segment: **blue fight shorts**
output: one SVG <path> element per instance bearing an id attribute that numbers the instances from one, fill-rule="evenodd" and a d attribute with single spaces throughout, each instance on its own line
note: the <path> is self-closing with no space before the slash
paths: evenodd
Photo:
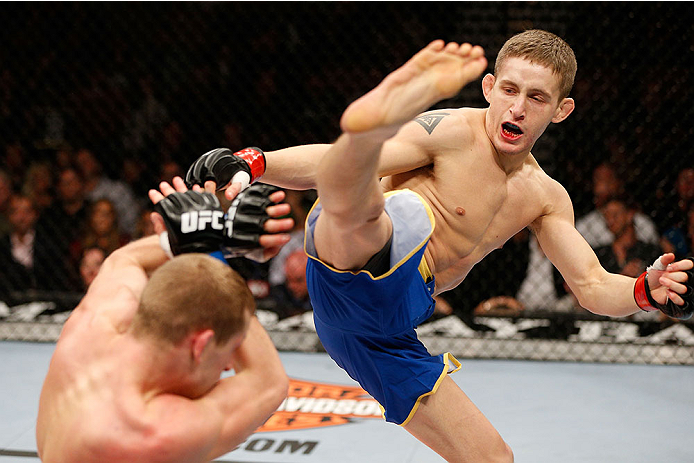
<path id="1" fill-rule="evenodd" d="M 434 280 L 422 255 L 434 228 L 434 217 L 428 205 L 419 195 L 409 190 L 398 190 L 385 194 L 385 210 L 393 224 L 393 231 L 390 258 L 390 268 L 385 274 L 374 277 L 368 270 L 352 271 L 338 270 L 321 261 L 317 256 L 313 240 L 315 225 L 322 208 L 319 201 L 312 208 L 306 220 L 305 250 L 310 258 L 307 267 L 307 284 L 314 311 L 314 320 L 318 335 L 329 356 L 381 404 L 386 420 L 405 426 L 413 416 L 422 398 L 434 393 L 451 368 L 459 369 L 460 363 L 449 353 L 431 356 L 416 335 L 415 327 L 430 317 L 434 309 Z"/>

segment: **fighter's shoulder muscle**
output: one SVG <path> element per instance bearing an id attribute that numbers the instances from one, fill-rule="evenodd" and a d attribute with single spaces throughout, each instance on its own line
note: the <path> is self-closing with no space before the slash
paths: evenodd
<path id="1" fill-rule="evenodd" d="M 474 141 L 479 132 L 484 133 L 483 117 L 478 110 L 467 108 L 447 109 L 433 110 L 423 113 L 402 127 L 393 140 L 396 143 L 400 142 L 418 147 L 434 156 L 441 155 L 443 147 L 458 147 L 468 145 Z"/>
<path id="2" fill-rule="evenodd" d="M 554 217 L 561 216 L 573 221 L 573 205 L 567 190 L 561 184 L 546 173 L 537 163 L 534 158 L 529 161 L 533 169 L 533 176 L 536 186 L 536 197 L 540 202 L 542 213 L 536 220 L 541 220 L 546 217 Z"/>
<path id="3" fill-rule="evenodd" d="M 405 126 L 411 133 L 430 138 L 437 138 L 467 135 L 471 134 L 481 115 L 480 110 L 471 108 L 453 108 L 449 109 L 441 109 L 431 110 L 421 114 Z"/>

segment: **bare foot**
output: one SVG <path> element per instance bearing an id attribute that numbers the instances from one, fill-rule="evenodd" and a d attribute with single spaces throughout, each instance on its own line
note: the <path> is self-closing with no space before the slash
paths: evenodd
<path id="1" fill-rule="evenodd" d="M 468 83 L 478 78 L 488 65 L 482 47 L 467 44 L 459 45 L 452 42 L 445 45 L 442 40 L 436 40 L 423 49 L 401 67 L 390 74 L 375 88 L 351 104 L 344 113 L 340 123 L 343 131 L 349 133 L 358 133 L 391 126 L 399 126 L 409 121 L 438 101 L 454 96 Z"/>

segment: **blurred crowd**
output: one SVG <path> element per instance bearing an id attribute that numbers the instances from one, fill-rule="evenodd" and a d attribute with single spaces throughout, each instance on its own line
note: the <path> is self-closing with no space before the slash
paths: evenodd
<path id="1" fill-rule="evenodd" d="M 18 158 L 27 168 L 19 175 L 6 164 L 0 167 L 0 267 L 4 270 L 0 283 L 0 300 L 20 300 L 27 290 L 83 293 L 92 281 L 105 257 L 128 241 L 154 233 L 149 216 L 152 209 L 141 184 L 127 181 L 128 159 L 123 160 L 123 176 L 113 179 L 105 175 L 98 157 L 88 148 L 55 151 L 52 157 L 33 160 L 22 157 L 20 146 L 7 145 L 5 159 Z M 608 161 L 594 166 L 591 179 L 593 208 L 576 219 L 576 227 L 593 249 L 606 270 L 636 277 L 663 252 L 673 252 L 678 259 L 694 255 L 694 166 L 680 170 L 670 191 L 661 193 L 660 207 L 646 211 L 625 188 L 625 170 Z M 479 263 L 460 286 L 438 297 L 437 316 L 456 314 L 470 322 L 472 316 L 487 313 L 518 314 L 522 311 L 582 311 L 561 276 L 544 255 L 533 235 L 526 228 Z M 290 241 L 277 256 L 264 265 L 238 258 L 232 263 L 247 279 L 260 307 L 276 313 L 280 319 L 311 310 L 305 279 L 306 256 L 303 252 L 303 227 L 307 213 L 315 199 L 315 191 L 288 191 L 286 200 L 291 206 L 295 225 Z M 150 186 L 184 173 L 180 165 L 167 161 L 149 181 Z"/>
<path id="2" fill-rule="evenodd" d="M 105 175 L 100 161 L 91 149 L 80 148 L 75 150 L 56 150 L 53 155 L 39 160 L 21 159 L 22 164 L 28 166 L 20 175 L 12 175 L 6 165 L 0 166 L 0 267 L 3 275 L 0 279 L 0 300 L 10 303 L 22 302 L 28 297 L 50 298 L 52 293 L 84 293 L 97 274 L 101 264 L 110 253 L 131 241 L 155 233 L 149 216 L 153 209 L 141 185 L 127 182 L 127 174 L 114 180 Z M 269 263 L 259 264 L 240 258 L 230 262 L 247 280 L 261 307 L 277 313 L 280 319 L 299 314 L 311 309 L 305 282 L 306 257 L 303 251 L 303 225 L 307 212 L 315 198 L 314 192 L 288 191 L 286 202 L 291 203 L 295 227 L 291 234 L 291 241 Z M 172 162 L 162 164 L 160 172 L 148 181 L 151 187 L 184 173 L 180 166 Z M 125 160 L 123 168 L 127 171 L 129 162 Z M 18 150 L 16 145 L 8 148 Z"/>
<path id="3" fill-rule="evenodd" d="M 200 2 L 163 4 L 9 3 L 5 13 L 14 19 L 1 29 L 0 76 L 0 300 L 15 302 L 34 291 L 83 293 L 108 253 L 129 241 L 152 233 L 146 190 L 183 173 L 193 159 L 211 148 L 256 146 L 270 150 L 298 144 L 331 142 L 339 133 L 339 116 L 349 102 L 378 83 L 385 75 L 433 38 L 474 41 L 484 45 L 492 66 L 496 50 L 510 34 L 532 26 L 561 34 L 575 49 L 580 67 L 572 94 L 578 105 L 574 114 L 557 127 L 551 125 L 532 151 L 544 169 L 566 187 L 576 207 L 576 225 L 608 270 L 636 276 L 662 252 L 674 252 L 678 258 L 693 254 L 694 242 L 694 168 L 689 155 L 694 126 L 682 122 L 693 118 L 690 54 L 692 13 L 664 4 L 640 4 L 526 3 L 371 4 L 358 2 L 265 4 Z M 477 265 L 459 287 L 438 297 L 436 317 L 453 313 L 470 322 L 475 314 L 582 310 L 529 231 L 525 229 Z M 296 224 L 290 243 L 269 263 L 258 265 L 240 260 L 234 263 L 247 279 L 259 305 L 285 318 L 310 310 L 302 269 L 303 220 L 315 197 L 314 191 L 288 193 Z M 484 106 L 479 87 L 469 86 L 457 97 L 438 106 Z M 71 24 L 57 35 L 55 24 Z M 667 28 L 651 18 L 667 18 Z"/>

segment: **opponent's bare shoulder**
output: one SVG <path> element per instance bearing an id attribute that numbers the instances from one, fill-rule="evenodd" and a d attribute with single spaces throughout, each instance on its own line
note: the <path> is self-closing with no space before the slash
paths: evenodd
<path id="1" fill-rule="evenodd" d="M 94 324 L 96 320 L 100 320 L 99 326 L 121 333 L 127 329 L 139 305 L 140 296 L 147 280 L 146 274 L 140 267 L 133 265 L 128 261 L 124 264 L 117 250 L 105 260 L 97 276 L 89 287 L 85 295 L 66 322 L 63 331 L 66 335 L 83 322 L 89 324 Z"/>

